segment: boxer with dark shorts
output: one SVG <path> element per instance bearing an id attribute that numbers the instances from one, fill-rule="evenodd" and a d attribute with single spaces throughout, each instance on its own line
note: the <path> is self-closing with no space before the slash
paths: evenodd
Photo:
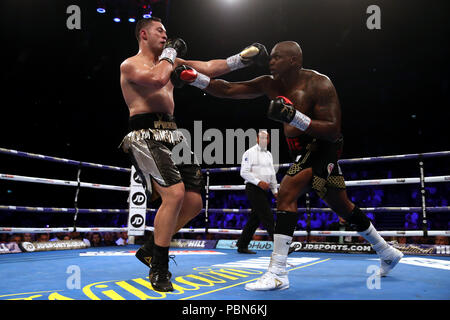
<path id="1" fill-rule="evenodd" d="M 193 152 L 192 151 L 189 163 L 176 163 L 172 156 L 172 149 L 180 143 L 185 144 L 187 143 L 181 131 L 178 130 L 174 117 L 170 114 L 156 113 L 148 113 L 132 116 L 129 120 L 129 128 L 130 132 L 125 137 L 121 145 L 124 151 L 128 153 L 131 161 L 135 167 L 142 181 L 148 197 L 152 201 L 160 196 L 154 191 L 152 186 L 154 182 L 158 183 L 161 187 L 168 187 L 183 182 L 186 190 L 190 190 L 201 192 L 204 187 L 204 181 L 200 166 Z M 182 150 L 188 150 L 184 146 Z"/>
<path id="2" fill-rule="evenodd" d="M 246 284 L 245 290 L 280 290 L 290 288 L 286 264 L 289 248 L 299 217 L 297 199 L 311 188 L 341 217 L 354 226 L 361 236 L 369 242 L 380 257 L 380 275 L 385 276 L 397 265 L 403 255 L 400 251 L 392 247 L 381 237 L 365 214 L 348 198 L 342 173 L 337 162 L 342 151 L 341 110 L 337 93 L 331 80 L 326 76 L 314 70 L 304 69 L 302 51 L 298 43 L 293 41 L 283 41 L 275 45 L 271 52 L 269 63 L 270 75 L 264 75 L 248 81 L 230 82 L 220 79 L 210 79 L 190 67 L 180 66 L 173 71 L 177 80 L 201 88 L 211 95 L 218 97 L 240 99 L 251 99 L 266 95 L 270 100 L 267 116 L 271 119 L 283 123 L 284 132 L 292 152 L 297 158 L 281 181 L 277 202 L 277 211 L 274 235 L 274 247 L 268 270 L 258 281 Z"/>
<path id="3" fill-rule="evenodd" d="M 180 59 L 187 53 L 187 44 L 180 38 L 168 39 L 165 27 L 158 17 L 138 20 L 135 30 L 135 35 L 139 45 L 139 50 L 137 54 L 126 59 L 120 66 L 120 83 L 123 96 L 129 111 L 129 121 L 130 131 L 123 140 L 121 147 L 128 153 L 140 176 L 150 200 L 161 197 L 161 204 L 158 209 L 154 221 L 154 233 L 136 253 L 138 259 L 150 268 L 149 279 L 153 289 L 160 291 L 174 291 L 170 279 L 168 250 L 172 236 L 176 233 L 201 211 L 203 204 L 201 193 L 203 188 L 201 170 L 193 154 L 190 163 L 175 163 L 171 156 L 171 152 L 179 143 L 186 143 L 173 118 L 174 111 L 173 86 L 170 76 L 174 69 L 181 65 L 189 65 L 212 78 L 253 64 L 256 58 L 267 52 L 263 46 L 255 44 L 226 59 L 217 59 L 204 62 Z"/>
<path id="4" fill-rule="evenodd" d="M 321 198 L 325 199 L 328 188 L 345 189 L 345 181 L 341 170 L 338 163 L 343 147 L 343 139 L 342 137 L 335 142 L 331 142 L 324 140 L 310 137 L 305 135 L 294 137 L 290 137 L 286 138 L 291 156 L 294 162 L 287 172 L 287 176 L 295 176 L 305 169 L 312 168 L 312 176 L 311 187 Z"/>

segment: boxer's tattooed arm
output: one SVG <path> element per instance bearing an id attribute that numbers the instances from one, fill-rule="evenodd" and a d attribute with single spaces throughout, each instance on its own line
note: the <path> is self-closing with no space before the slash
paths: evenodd
<path id="1" fill-rule="evenodd" d="M 208 87 L 204 91 L 214 96 L 222 98 L 237 99 L 251 99 L 256 98 L 263 95 L 267 92 L 268 81 L 270 81 L 270 76 L 262 76 L 249 81 L 239 82 L 229 82 L 224 80 L 218 79 L 212 79 Z"/>
<path id="2" fill-rule="evenodd" d="M 341 136 L 341 110 L 337 93 L 330 79 L 324 76 L 321 76 L 313 82 L 313 95 L 315 98 L 312 114 L 312 121 L 306 132 L 308 134 L 315 137 L 331 141 L 335 141 Z"/>

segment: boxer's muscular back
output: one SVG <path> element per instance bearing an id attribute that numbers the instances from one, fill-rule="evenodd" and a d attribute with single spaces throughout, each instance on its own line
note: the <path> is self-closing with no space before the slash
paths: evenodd
<path id="1" fill-rule="evenodd" d="M 174 109 L 173 86 L 169 80 L 163 87 L 144 86 L 135 82 L 122 72 L 121 73 L 120 83 L 123 95 L 130 112 L 130 117 L 137 114 L 155 112 L 173 114 Z M 138 72 L 140 68 L 147 69 L 152 67 L 151 62 L 150 62 L 139 56 L 129 57 L 124 63 L 131 65 Z"/>
<path id="2" fill-rule="evenodd" d="M 339 108 L 339 110 L 327 110 L 327 108 L 320 108 L 317 103 L 320 99 L 320 95 L 324 94 L 320 88 L 332 85 L 329 78 L 313 70 L 305 69 L 299 70 L 300 76 L 296 82 L 287 87 L 281 86 L 279 82 L 273 80 L 271 83 L 268 96 L 271 100 L 279 96 L 284 96 L 292 101 L 296 109 L 313 119 L 318 120 L 328 120 L 337 113 L 339 113 L 339 127 L 340 125 L 340 108 L 337 96 L 330 98 L 336 102 L 333 106 L 333 108 Z M 306 133 L 297 128 L 284 123 L 284 133 L 286 137 L 295 137 Z"/>

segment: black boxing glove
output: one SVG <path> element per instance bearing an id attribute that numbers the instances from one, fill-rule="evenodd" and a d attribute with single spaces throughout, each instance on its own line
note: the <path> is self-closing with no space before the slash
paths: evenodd
<path id="1" fill-rule="evenodd" d="M 282 96 L 278 96 L 273 100 L 271 100 L 268 110 L 267 114 L 268 118 L 279 122 L 286 123 L 299 129 L 305 132 L 309 126 L 311 122 L 310 118 L 293 107 L 293 103 L 287 98 Z"/>
<path id="2" fill-rule="evenodd" d="M 196 71 L 196 70 L 186 65 L 179 65 L 171 74 L 171 81 L 175 88 L 179 88 L 183 87 L 185 83 L 197 87 L 201 89 L 205 89 L 209 85 L 210 79 L 209 77 Z"/>
<path id="3" fill-rule="evenodd" d="M 239 53 L 235 55 L 231 56 L 227 58 L 227 64 L 231 71 L 243 68 L 254 63 L 259 66 L 263 66 L 267 65 L 269 60 L 269 56 L 267 51 L 264 45 L 257 43 L 255 43 L 247 47 Z"/>
<path id="4" fill-rule="evenodd" d="M 185 42 L 181 39 L 179 38 L 174 38 L 176 39 L 171 39 L 167 40 L 163 48 L 162 54 L 160 55 L 159 60 L 159 61 L 164 60 L 166 60 L 172 64 L 174 64 L 174 62 L 177 56 L 181 57 L 185 55 L 187 51 L 187 46 Z"/>

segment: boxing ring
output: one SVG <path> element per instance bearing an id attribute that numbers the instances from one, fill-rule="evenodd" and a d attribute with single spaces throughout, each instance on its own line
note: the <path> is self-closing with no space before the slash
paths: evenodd
<path id="1" fill-rule="evenodd" d="M 272 250 L 256 250 L 258 255 L 241 255 L 230 247 L 219 246 L 220 239 L 211 247 L 171 247 L 170 254 L 176 255 L 176 263 L 170 263 L 175 291 L 169 293 L 155 292 L 148 281 L 148 269 L 134 257 L 134 253 L 140 246 L 132 244 L 119 247 L 95 247 L 67 250 L 0 254 L 0 300 L 217 300 L 446 300 L 450 299 L 450 254 L 440 256 L 406 255 L 387 278 L 374 278 L 373 267 L 379 263 L 376 255 L 368 253 L 293 252 L 288 258 L 288 268 L 291 285 L 289 290 L 266 292 L 244 291 L 244 285 L 259 278 L 266 271 Z M 80 188 L 87 188 L 130 193 L 130 186 L 118 186 L 84 182 L 79 179 L 82 168 L 93 168 L 131 175 L 130 169 L 72 160 L 0 148 L 1 156 L 12 156 L 67 164 L 78 168 L 77 179 L 73 181 L 0 173 L 0 180 L 39 184 L 49 184 L 75 188 L 74 206 L 66 208 L 15 206 L 0 203 L 0 212 L 36 212 L 62 214 L 73 214 L 73 227 L 30 228 L 9 226 L 0 228 L 0 233 L 56 233 L 83 232 L 127 232 L 127 227 L 77 227 L 78 214 L 106 214 L 110 213 L 129 214 L 129 209 L 92 209 L 78 208 L 78 197 Z M 406 160 L 418 160 L 419 177 L 413 177 L 346 181 L 347 187 L 401 185 L 418 184 L 422 205 L 414 207 L 372 207 L 360 208 L 366 212 L 421 212 L 422 230 L 379 230 L 383 237 L 409 237 L 450 236 L 450 230 L 428 230 L 429 213 L 450 211 L 450 206 L 427 207 L 425 186 L 429 184 L 450 182 L 450 175 L 426 176 L 423 162 L 427 159 L 450 156 L 450 151 L 339 160 L 340 165 L 359 163 L 375 163 Z M 203 212 L 205 228 L 183 228 L 178 233 L 194 233 L 200 235 L 239 235 L 241 230 L 215 228 L 210 226 L 210 213 L 248 213 L 251 209 L 210 208 L 212 192 L 240 192 L 245 189 L 245 185 L 210 185 L 211 174 L 239 172 L 239 167 L 202 169 L 206 176 L 205 199 Z M 355 231 L 329 231 L 311 230 L 310 217 L 312 212 L 332 212 L 327 208 L 311 207 L 308 193 L 305 205 L 297 210 L 307 213 L 307 229 L 295 231 L 294 236 L 305 237 L 358 236 Z M 147 214 L 154 214 L 157 209 L 147 209 Z M 263 230 L 257 230 L 256 234 L 263 235 L 267 233 Z M 153 231 L 153 226 L 146 226 L 144 230 Z M 280 168 L 288 168 L 290 164 L 281 164 Z"/>

